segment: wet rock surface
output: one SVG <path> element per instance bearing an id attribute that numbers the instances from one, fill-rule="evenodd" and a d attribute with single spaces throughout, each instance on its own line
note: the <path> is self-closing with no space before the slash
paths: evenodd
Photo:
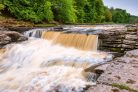
<path id="1" fill-rule="evenodd" d="M 124 56 L 117 58 L 111 62 L 109 63 L 111 64 L 107 64 L 100 66 L 100 69 L 104 71 L 103 75 L 102 73 L 101 75 L 97 80 L 97 84 L 96 86 L 92 86 L 87 92 L 138 92 L 138 49 L 136 50 L 128 51 Z M 116 86 L 112 85 L 115 84 Z M 103 70 L 102 68 L 103 66 Z M 105 68 L 106 66 L 106 70 Z M 98 67 L 97 68 L 98 70 Z"/>
<path id="2" fill-rule="evenodd" d="M 14 31 L 10 31 L 6 29 L 1 27 L 0 30 L 0 47 L 2 47 L 13 42 L 19 42 L 27 40 L 27 37 L 26 37 L 19 33 Z"/>

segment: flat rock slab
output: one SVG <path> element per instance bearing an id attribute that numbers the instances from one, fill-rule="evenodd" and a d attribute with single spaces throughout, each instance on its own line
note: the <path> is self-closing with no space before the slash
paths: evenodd
<path id="1" fill-rule="evenodd" d="M 132 89 L 137 90 L 138 90 L 138 50 L 131 50 L 133 51 L 128 51 L 123 57 L 117 58 L 111 62 L 108 66 L 106 65 L 105 64 L 106 68 L 107 69 L 103 68 L 104 72 L 98 79 L 97 82 L 98 84 L 95 86 L 91 87 L 88 91 L 89 92 L 130 92 L 126 90 L 113 90 L 115 91 L 111 90 L 116 87 L 112 87 L 113 84 L 124 85 Z"/>

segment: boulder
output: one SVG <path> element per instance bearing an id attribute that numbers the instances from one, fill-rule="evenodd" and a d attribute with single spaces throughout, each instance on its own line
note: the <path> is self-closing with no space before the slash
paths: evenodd
<path id="1" fill-rule="evenodd" d="M 13 42 L 19 42 L 27 40 L 28 38 L 17 32 L 13 31 L 0 31 L 0 47 L 4 46 L 5 45 L 9 44 Z"/>

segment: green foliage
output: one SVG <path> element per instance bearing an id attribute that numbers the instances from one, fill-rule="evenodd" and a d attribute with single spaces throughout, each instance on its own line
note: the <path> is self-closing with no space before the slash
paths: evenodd
<path id="1" fill-rule="evenodd" d="M 96 16 L 96 20 L 95 18 L 96 22 L 101 23 L 103 20 L 104 22 L 104 11 L 105 13 L 104 8 L 103 1 L 101 0 L 95 0 L 95 6 Z"/>
<path id="2" fill-rule="evenodd" d="M 120 89 L 124 89 L 129 91 L 132 92 L 138 92 L 138 90 L 133 89 L 125 85 L 119 84 L 114 83 L 114 84 L 111 85 L 114 87 L 116 87 Z"/>
<path id="3" fill-rule="evenodd" d="M 111 11 L 107 8 L 105 6 L 105 21 L 108 22 L 112 22 L 112 15 Z"/>
<path id="4" fill-rule="evenodd" d="M 130 16 L 129 21 L 129 23 L 138 23 L 138 17 L 136 16 Z"/>
<path id="5" fill-rule="evenodd" d="M 56 17 L 56 20 L 60 22 L 69 23 L 75 23 L 77 18 L 76 15 L 76 11 L 74 7 L 74 0 L 53 0 L 53 11 L 55 12 L 53 12 Z"/>
<path id="6" fill-rule="evenodd" d="M 105 12 L 104 9 L 103 1 L 101 0 L 87 0 L 87 2 L 84 7 L 85 17 L 84 18 L 84 22 L 89 23 L 87 22 L 92 23 L 99 23 L 103 22 L 105 18 L 104 13 Z"/>
<path id="7" fill-rule="evenodd" d="M 44 12 L 45 16 L 44 14 L 46 20 L 51 21 L 52 21 L 54 17 L 53 14 L 51 7 L 52 6 L 51 2 L 45 0 L 44 8 Z"/>
<path id="8" fill-rule="evenodd" d="M 0 1 L 0 13 L 1 15 L 1 11 L 4 10 L 5 7 L 2 3 L 2 1 Z"/>
<path id="9" fill-rule="evenodd" d="M 0 10 L 3 10 L 5 6 L 2 4 L 0 4 Z"/>
<path id="10" fill-rule="evenodd" d="M 36 23 L 43 21 L 41 20 L 45 20 L 49 21 L 53 20 L 53 14 L 51 8 L 51 3 L 49 1 L 45 0 L 41 1 L 42 0 L 34 0 L 34 2 L 31 0 L 13 0 L 15 1 L 9 0 L 4 0 L 4 4 L 8 7 L 9 10 L 13 15 L 19 19 L 28 20 L 29 20 Z"/>
<path id="11" fill-rule="evenodd" d="M 85 13 L 84 8 L 87 4 L 88 3 L 87 0 L 74 0 L 76 1 L 75 5 L 76 3 L 76 8 L 77 12 L 76 13 L 78 22 L 83 23 L 85 19 L 84 20 L 85 16 Z"/>
<path id="12" fill-rule="evenodd" d="M 129 21 L 130 14 L 125 11 L 127 10 L 117 9 L 119 8 L 115 9 L 112 8 L 111 10 L 113 18 L 113 22 L 118 23 L 128 23 Z"/>
<path id="13" fill-rule="evenodd" d="M 57 21 L 61 23 L 100 23 L 105 22 L 124 23 L 138 23 L 138 17 L 136 16 L 132 16 L 124 10 L 120 9 L 116 9 L 112 8 L 110 9 L 104 6 L 103 1 L 104 0 L 0 0 L 0 10 L 3 10 L 9 13 L 9 15 L 11 15 L 21 20 L 25 20 L 34 22 L 35 23 L 41 22 L 44 21 L 50 22 L 54 20 L 55 21 Z"/>
<path id="14" fill-rule="evenodd" d="M 95 7 L 96 8 L 95 4 L 95 0 L 88 0 L 87 6 L 86 4 L 84 11 L 85 10 L 86 13 L 85 18 L 85 22 L 94 23 L 96 22 L 96 18 L 97 14 Z"/>

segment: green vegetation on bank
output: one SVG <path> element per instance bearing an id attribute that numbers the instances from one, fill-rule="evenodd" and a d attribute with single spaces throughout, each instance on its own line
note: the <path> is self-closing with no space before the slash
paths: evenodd
<path id="1" fill-rule="evenodd" d="M 0 11 L 2 11 L 5 7 L 4 5 L 0 3 Z M 0 13 L 1 15 L 1 12 Z"/>
<path id="2" fill-rule="evenodd" d="M 29 21 L 36 23 L 39 23 L 43 21 L 51 23 L 50 22 L 56 21 L 62 23 L 103 23 L 107 22 L 112 23 L 110 22 L 117 23 L 138 23 L 138 18 L 137 16 L 133 16 L 126 12 L 126 10 L 119 9 L 109 8 L 105 6 L 104 5 L 102 0 L 1 0 L 0 3 L 0 12 L 3 13 L 9 14 L 9 15 L 14 17 L 20 20 L 24 20 Z"/>
<path id="3" fill-rule="evenodd" d="M 114 84 L 111 85 L 114 87 L 118 87 L 116 88 L 127 90 L 131 92 L 138 92 L 138 90 L 133 89 L 125 85 L 119 84 L 114 83 Z"/>

